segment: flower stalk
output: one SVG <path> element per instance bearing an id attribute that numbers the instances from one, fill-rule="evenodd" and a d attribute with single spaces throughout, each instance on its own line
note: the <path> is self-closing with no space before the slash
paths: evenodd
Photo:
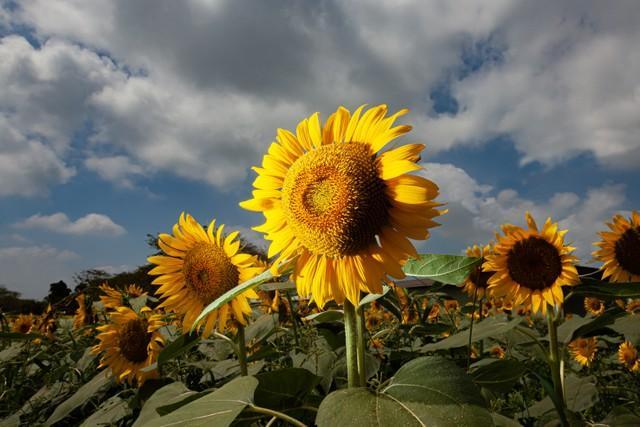
<path id="1" fill-rule="evenodd" d="M 244 325 L 238 323 L 237 330 L 237 338 L 238 342 L 237 347 L 237 354 L 240 367 L 240 372 L 242 376 L 248 376 L 247 359 L 246 353 L 245 330 Z"/>
<path id="2" fill-rule="evenodd" d="M 551 372 L 554 389 L 556 396 L 556 408 L 558 412 L 562 426 L 569 426 L 565 411 L 566 407 L 561 370 L 561 363 L 557 333 L 557 324 L 554 317 L 554 310 L 547 310 L 547 318 L 549 333 L 549 337 L 550 343 L 548 360 Z"/>
<path id="3" fill-rule="evenodd" d="M 357 325 L 358 321 L 355 307 L 349 300 L 345 300 L 344 305 L 345 338 L 348 385 L 349 388 L 360 387 L 360 378 L 358 366 L 358 327 Z"/>
<path id="4" fill-rule="evenodd" d="M 365 356 L 366 352 L 365 339 L 365 334 L 366 330 L 364 314 L 364 306 L 360 306 L 356 309 L 357 323 L 357 360 L 359 376 L 359 380 L 360 386 L 366 386 L 367 382 L 366 373 Z"/>

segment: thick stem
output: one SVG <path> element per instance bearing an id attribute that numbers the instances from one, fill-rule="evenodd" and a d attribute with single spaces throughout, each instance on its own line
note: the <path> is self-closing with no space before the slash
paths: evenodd
<path id="1" fill-rule="evenodd" d="M 557 410 L 560 418 L 561 423 L 564 427 L 569 425 L 566 417 L 565 408 L 566 408 L 560 368 L 560 357 L 557 333 L 557 326 L 554 317 L 553 310 L 548 310 L 547 315 L 547 320 L 548 324 L 550 345 L 549 352 L 549 365 L 551 370 L 553 386 L 558 404 Z"/>
<path id="2" fill-rule="evenodd" d="M 249 410 L 258 413 L 278 418 L 294 426 L 299 427 L 307 427 L 307 425 L 294 418 L 291 417 L 281 412 L 251 404 L 248 407 Z"/>
<path id="3" fill-rule="evenodd" d="M 366 386 L 367 382 L 366 374 L 365 355 L 366 354 L 365 339 L 366 331 L 364 313 L 364 306 L 360 306 L 356 309 L 357 323 L 357 360 L 358 364 L 359 380 L 360 386 Z"/>
<path id="4" fill-rule="evenodd" d="M 245 329 L 242 324 L 238 324 L 238 331 L 237 336 L 238 340 L 237 347 L 237 354 L 240 366 L 240 372 L 242 376 L 248 376 L 247 361 L 246 351 L 245 334 Z"/>
<path id="5" fill-rule="evenodd" d="M 345 300 L 344 305 L 345 338 L 348 382 L 348 388 L 360 387 L 357 354 L 357 349 L 358 345 L 357 340 L 357 320 L 354 306 L 349 300 Z"/>
<path id="6" fill-rule="evenodd" d="M 472 339 L 473 329 L 475 314 L 477 298 L 477 288 L 474 289 L 471 317 L 469 332 L 468 344 L 467 365 L 467 371 L 469 370 L 471 362 L 472 350 Z"/>

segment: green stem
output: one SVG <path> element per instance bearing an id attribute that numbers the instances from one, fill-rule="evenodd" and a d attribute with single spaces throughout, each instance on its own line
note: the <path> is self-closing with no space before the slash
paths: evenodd
<path id="1" fill-rule="evenodd" d="M 349 300 L 345 300 L 344 305 L 345 337 L 347 367 L 348 385 L 349 388 L 360 387 L 359 380 L 357 352 L 358 343 L 357 340 L 357 321 L 355 308 Z"/>
<path id="2" fill-rule="evenodd" d="M 357 325 L 357 357 L 359 377 L 360 386 L 366 386 L 367 382 L 366 374 L 365 357 L 366 352 L 365 345 L 365 337 L 366 329 L 365 324 L 364 307 L 360 306 L 356 309 Z"/>
<path id="3" fill-rule="evenodd" d="M 294 337 L 296 348 L 300 348 L 299 339 L 299 335 L 297 322 L 296 311 L 294 310 L 293 303 L 292 299 L 289 292 L 285 290 L 285 294 L 287 299 L 289 303 L 290 311 L 291 316 L 293 325 Z"/>
<path id="4" fill-rule="evenodd" d="M 549 353 L 549 365 L 551 370 L 553 385 L 557 400 L 559 404 L 557 409 L 562 426 L 569 426 L 566 416 L 565 409 L 566 407 L 560 369 L 560 357 L 557 333 L 557 327 L 552 309 L 547 312 L 547 318 L 549 333 L 550 344 Z"/>
<path id="5" fill-rule="evenodd" d="M 294 418 L 291 417 L 281 412 L 258 406 L 252 404 L 247 407 L 250 411 L 270 416 L 278 418 L 294 426 L 299 427 L 307 427 L 307 425 Z"/>
<path id="6" fill-rule="evenodd" d="M 472 339 L 474 320 L 476 307 L 477 297 L 477 288 L 474 289 L 472 308 L 471 318 L 469 332 L 468 344 L 467 365 L 467 371 L 469 370 L 471 362 L 472 350 Z"/>
<path id="7" fill-rule="evenodd" d="M 246 351 L 245 334 L 245 329 L 242 324 L 238 324 L 238 328 L 237 339 L 238 337 L 237 352 L 238 359 L 240 366 L 240 371 L 242 376 L 248 376 L 247 361 Z"/>

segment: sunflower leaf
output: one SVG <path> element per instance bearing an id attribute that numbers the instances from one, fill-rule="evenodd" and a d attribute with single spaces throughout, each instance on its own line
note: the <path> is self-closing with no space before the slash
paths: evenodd
<path id="1" fill-rule="evenodd" d="M 244 282 L 228 291 L 204 308 L 191 327 L 191 332 L 193 332 L 204 319 L 213 311 L 218 309 L 232 300 L 239 295 L 258 286 L 263 283 L 273 278 L 274 276 L 270 269 L 269 269 L 251 279 Z"/>
<path id="2" fill-rule="evenodd" d="M 590 278 L 581 278 L 582 284 L 571 288 L 571 293 L 577 295 L 607 299 L 622 298 L 635 298 L 640 297 L 640 283 L 612 283 Z"/>
<path id="3" fill-rule="evenodd" d="M 161 366 L 170 360 L 178 356 L 183 354 L 200 342 L 199 337 L 195 334 L 183 334 L 163 348 L 158 356 L 157 365 Z"/>
<path id="4" fill-rule="evenodd" d="M 461 285 L 470 273 L 481 264 L 482 258 L 451 255 L 435 254 L 422 254 L 416 259 L 409 259 L 402 268 L 406 275 L 415 277 L 426 278 L 443 283 L 455 285 Z"/>
<path id="5" fill-rule="evenodd" d="M 487 318 L 475 324 L 473 330 L 473 341 L 479 341 L 491 337 L 495 337 L 508 332 L 522 322 L 522 318 L 519 317 L 509 320 L 502 316 L 496 316 Z M 424 345 L 419 350 L 423 352 L 443 350 L 468 346 L 469 330 L 463 330 L 440 341 Z"/>

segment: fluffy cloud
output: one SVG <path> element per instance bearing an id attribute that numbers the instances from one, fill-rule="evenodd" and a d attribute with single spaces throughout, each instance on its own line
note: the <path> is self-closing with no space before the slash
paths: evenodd
<path id="1" fill-rule="evenodd" d="M 137 164 L 133 164 L 129 158 L 125 156 L 120 155 L 118 156 L 109 156 L 101 157 L 91 156 L 86 158 L 84 163 L 86 168 L 97 173 L 103 179 L 114 183 L 119 186 L 126 188 L 135 188 L 130 177 L 137 175 L 144 175 L 143 168 Z"/>
<path id="2" fill-rule="evenodd" d="M 51 215 L 44 215 L 36 214 L 15 225 L 18 228 L 29 228 L 42 229 L 59 233 L 75 235 L 97 235 L 116 236 L 124 234 L 127 231 L 121 226 L 112 221 L 108 216 L 102 214 L 92 213 L 86 215 L 72 222 L 65 213 L 56 213 Z"/>
<path id="3" fill-rule="evenodd" d="M 441 200 L 447 203 L 448 213 L 440 219 L 443 226 L 434 230 L 434 236 L 447 244 L 447 249 L 464 247 L 476 243 L 486 243 L 494 238 L 495 233 L 502 223 L 525 224 L 524 213 L 529 210 L 540 225 L 549 215 L 555 221 L 559 221 L 561 226 L 570 230 L 565 240 L 577 247 L 577 253 L 585 262 L 589 260 L 593 242 L 598 240 L 597 232 L 605 228 L 604 221 L 609 219 L 613 214 L 624 210 L 626 200 L 623 185 L 607 185 L 590 189 L 583 197 L 571 192 L 555 193 L 546 201 L 541 202 L 524 198 L 512 189 L 498 191 L 489 186 L 480 184 L 462 169 L 449 164 L 425 163 L 423 175 L 438 183 L 441 191 Z"/>

